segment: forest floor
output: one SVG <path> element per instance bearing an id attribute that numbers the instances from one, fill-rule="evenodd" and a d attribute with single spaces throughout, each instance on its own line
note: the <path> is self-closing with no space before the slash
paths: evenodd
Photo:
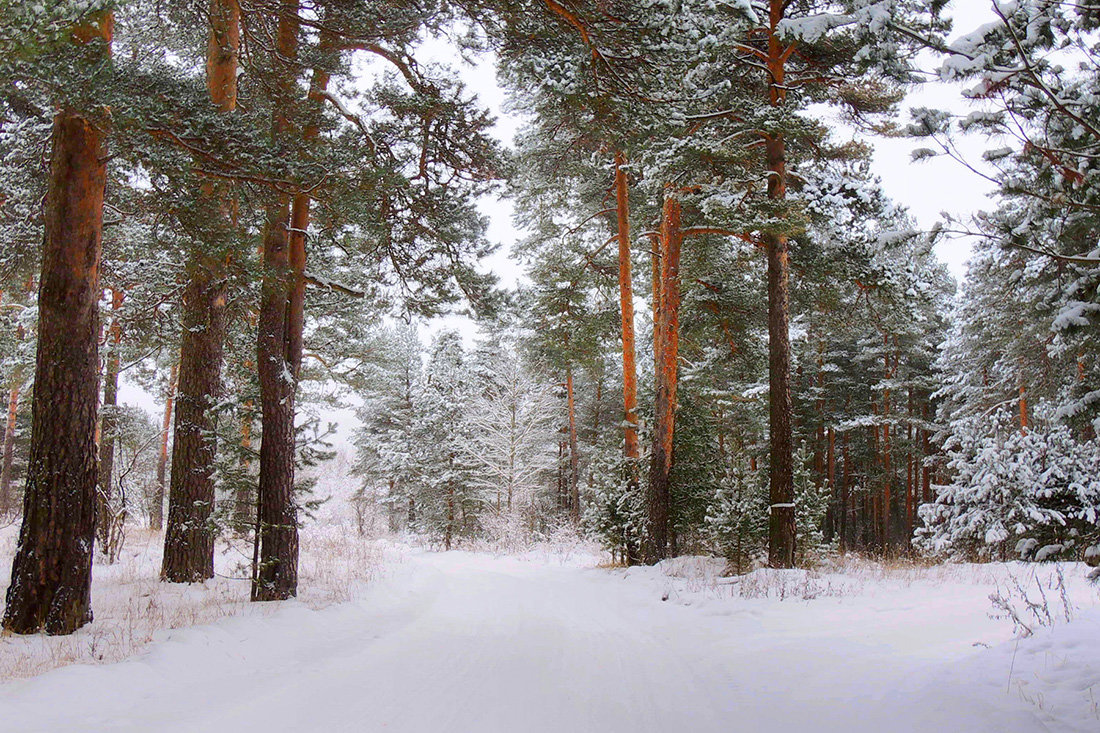
<path id="1" fill-rule="evenodd" d="M 736 579 L 719 577 L 720 563 L 700 558 L 677 559 L 656 568 L 599 568 L 587 554 L 528 553 L 519 557 L 467 552 L 432 553 L 385 545 L 366 554 L 384 558 L 372 581 L 356 587 L 350 601 L 314 610 L 302 602 L 271 604 L 265 613 L 246 610 L 210 624 L 163 632 L 131 661 L 100 665 L 77 664 L 0 685 L 0 729 L 16 731 L 396 731 L 424 733 L 803 731 L 1094 731 L 1100 729 L 1100 604 L 1082 565 L 968 565 L 898 568 L 854 561 L 827 571 L 758 571 Z M 991 617 L 990 594 L 998 593 L 1029 623 L 1031 618 L 1016 581 L 1034 602 L 1041 587 L 1053 626 L 1032 623 L 1034 636 L 1018 639 L 1010 621 Z M 0 655 L 9 654 L 15 641 L 8 637 Z M 1059 591 L 1059 568 L 1067 591 Z"/>

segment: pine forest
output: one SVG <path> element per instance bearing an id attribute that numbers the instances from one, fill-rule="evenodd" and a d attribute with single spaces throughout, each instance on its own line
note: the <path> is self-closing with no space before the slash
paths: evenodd
<path id="1" fill-rule="evenodd" d="M 1056 0 L 0 0 L 0 383 L 6 406 L 0 443 L 0 731 L 404 731 L 409 732 L 1098 731 L 1100 720 L 1100 187 L 1100 4 Z"/>

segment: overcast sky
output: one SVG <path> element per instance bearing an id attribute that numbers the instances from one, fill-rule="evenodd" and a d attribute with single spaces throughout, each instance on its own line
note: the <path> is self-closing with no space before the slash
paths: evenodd
<path id="1" fill-rule="evenodd" d="M 931 228 L 945 211 L 962 218 L 990 205 L 987 195 L 992 188 L 988 182 L 951 159 L 938 158 L 914 164 L 910 160 L 910 152 L 923 144 L 911 139 L 876 139 L 873 167 L 889 197 L 909 208 L 921 228 Z M 501 245 L 500 250 L 482 264 L 498 275 L 505 286 L 513 286 L 521 274 L 521 267 L 509 258 L 511 248 L 519 235 L 512 223 L 512 207 L 507 200 L 488 198 L 481 202 L 481 209 L 489 219 L 489 239 Z M 467 85 L 498 118 L 493 132 L 507 145 L 523 122 L 518 116 L 505 113 L 505 94 L 497 83 L 493 59 L 486 59 L 476 65 L 460 64 Z M 964 112 L 969 110 L 959 87 L 932 82 L 911 91 L 905 102 L 906 107 L 928 106 Z M 989 0 L 953 0 L 948 11 L 956 19 L 953 35 L 966 33 L 994 19 Z M 941 242 L 936 251 L 959 282 L 963 278 L 970 247 L 965 238 Z M 120 402 L 137 405 L 154 413 L 162 409 L 151 396 L 132 385 L 123 383 Z M 469 321 L 458 316 L 437 320 L 425 329 L 426 335 L 445 327 L 458 328 L 471 342 L 475 332 Z M 340 410 L 330 416 L 341 424 L 337 443 L 346 444 L 355 420 L 351 410 Z M 442 47 L 431 47 L 430 56 L 456 63 L 453 53 Z M 983 146 L 980 140 L 973 140 L 969 146 L 977 159 Z M 932 71 L 936 60 L 928 58 L 926 69 Z"/>
<path id="2" fill-rule="evenodd" d="M 883 186 L 892 199 L 907 206 L 922 228 L 931 228 L 941 217 L 941 211 L 964 217 L 989 205 L 986 197 L 991 189 L 990 183 L 951 159 L 937 158 L 915 164 L 910 161 L 910 152 L 925 144 L 912 139 L 878 139 L 871 140 L 875 148 L 873 166 L 875 174 L 881 177 Z M 464 66 L 464 77 L 467 84 L 497 116 L 496 134 L 505 144 L 510 144 L 523 119 L 504 112 L 505 94 L 497 83 L 492 60 L 487 60 L 476 66 Z M 518 265 L 509 260 L 509 248 L 519 235 L 512 225 L 512 208 L 507 201 L 486 199 L 482 204 L 482 210 L 490 219 L 489 239 L 502 244 L 501 250 L 484 264 L 499 276 L 504 284 L 513 285 L 519 273 Z M 931 82 L 910 91 L 905 103 L 905 108 L 927 106 L 965 112 L 970 110 L 958 86 Z M 969 32 L 994 19 L 989 0 L 953 0 L 948 12 L 955 20 L 953 35 Z M 936 250 L 958 280 L 964 276 L 970 244 L 959 239 L 942 242 Z M 978 159 L 983 146 L 978 138 L 967 145 Z M 937 60 L 929 56 L 924 63 L 926 71 L 933 71 Z M 439 59 L 445 59 L 449 55 L 444 49 L 432 49 Z M 902 122 L 908 118 L 907 110 L 902 111 Z"/>

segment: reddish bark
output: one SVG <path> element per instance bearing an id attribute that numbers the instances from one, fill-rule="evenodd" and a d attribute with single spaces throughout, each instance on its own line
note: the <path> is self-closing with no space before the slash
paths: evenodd
<path id="1" fill-rule="evenodd" d="M 103 132 L 81 113 L 63 108 L 54 118 L 48 189 L 45 203 L 43 252 L 38 300 L 39 316 L 35 382 L 32 400 L 32 432 L 21 530 L 6 599 L 3 628 L 16 633 L 68 634 L 91 621 L 90 589 L 97 479 L 97 457 L 94 439 L 98 398 L 98 316 L 99 278 L 107 156 Z M 114 16 L 105 12 L 74 32 L 76 43 L 100 39 L 106 42 L 103 54 L 108 55 Z"/>
<path id="2" fill-rule="evenodd" d="M 652 454 L 646 500 L 648 520 L 648 530 L 643 550 L 644 561 L 651 564 L 665 558 L 668 552 L 670 507 L 670 482 L 674 459 L 675 414 L 677 403 L 680 285 L 679 271 L 682 240 L 681 207 L 674 191 L 669 187 L 666 191 L 658 240 L 660 266 L 654 289 L 658 291 L 654 329 L 655 349 L 655 412 Z"/>
<path id="3" fill-rule="evenodd" d="M 793 567 L 795 561 L 796 539 L 793 475 L 793 444 L 790 381 L 789 304 L 789 260 L 787 235 L 776 231 L 764 231 L 763 240 L 767 251 L 768 269 L 769 386 L 770 480 L 769 566 L 779 568 Z M 783 0 L 769 0 L 769 25 L 767 41 L 767 64 L 771 78 L 769 101 L 774 106 L 781 106 L 785 99 L 785 61 L 789 54 L 778 34 L 778 26 L 783 18 L 786 4 Z M 770 200 L 782 200 L 786 198 L 787 176 L 784 135 L 778 132 L 765 138 L 766 167 L 769 173 L 767 195 Z"/>
<path id="4" fill-rule="evenodd" d="M 118 314 L 124 299 L 123 289 L 115 288 L 112 292 L 112 319 L 107 338 L 108 354 L 106 359 L 102 405 L 100 411 L 99 482 L 97 510 L 97 533 L 101 547 L 101 551 L 105 551 L 108 543 L 112 518 L 113 471 L 117 426 L 117 417 L 116 413 L 122 332 Z"/>
<path id="5" fill-rule="evenodd" d="M 178 401 L 172 455 L 169 507 L 161 578 L 171 582 L 194 582 L 213 577 L 214 529 L 211 522 L 215 499 L 214 475 L 216 456 L 216 406 L 222 391 L 221 370 L 224 356 L 226 291 L 225 259 L 219 252 L 219 243 L 232 238 L 235 218 L 230 190 L 208 181 L 200 188 L 204 206 L 219 215 L 211 222 L 210 241 L 191 249 L 187 282 L 183 299 L 183 324 L 178 372 Z M 208 47 L 206 65 L 208 90 L 212 104 L 223 113 L 233 112 L 237 104 L 237 73 L 240 37 L 240 11 L 237 0 L 210 0 Z"/>
<path id="6" fill-rule="evenodd" d="M 615 184 L 616 198 L 620 304 L 624 403 L 624 458 L 636 461 L 640 454 L 638 435 L 637 398 L 637 372 L 636 368 L 633 294 L 629 224 L 629 203 L 626 177 L 623 167 L 626 156 L 620 151 L 615 153 Z"/>
<path id="7" fill-rule="evenodd" d="M 267 208 L 263 256 L 264 269 L 258 325 L 257 347 L 262 429 L 257 506 L 257 530 L 258 560 L 254 572 L 252 595 L 253 601 L 284 600 L 297 594 L 299 533 L 294 495 L 295 455 L 294 421 L 297 374 L 301 356 L 300 342 L 292 333 L 301 321 L 303 306 L 298 291 L 303 274 L 297 270 L 304 265 L 304 253 L 291 251 L 304 245 L 304 227 L 292 233 L 295 216 L 299 225 L 308 214 L 308 199 L 274 192 Z M 281 7 L 277 38 L 277 52 L 284 60 L 293 61 L 297 56 L 300 25 L 298 0 L 283 0 Z M 287 68 L 278 83 L 272 134 L 278 139 L 291 129 L 287 118 L 294 101 L 296 81 L 291 70 Z"/>
<path id="8" fill-rule="evenodd" d="M 177 384 L 178 372 L 178 363 L 172 365 L 170 376 L 163 417 L 156 477 L 157 481 L 157 486 L 150 510 L 150 528 L 159 531 L 163 526 L 164 503 L 167 473 L 170 430 Z"/>

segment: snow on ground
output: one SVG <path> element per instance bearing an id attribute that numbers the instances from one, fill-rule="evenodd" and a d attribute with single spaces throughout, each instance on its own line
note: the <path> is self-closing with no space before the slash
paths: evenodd
<path id="1" fill-rule="evenodd" d="M 300 603 L 281 604 L 267 615 L 226 618 L 210 625 L 170 631 L 131 661 L 110 665 L 75 665 L 0 687 L 0 721 L 12 730 L 195 731 L 402 731 L 406 732 L 671 731 L 1094 731 L 1100 728 L 1096 699 L 1100 685 L 1100 613 L 1095 590 L 1081 582 L 1081 566 L 1064 566 L 1074 619 L 1016 641 L 1010 621 L 989 618 L 989 594 L 1036 567 L 1016 565 L 886 569 L 873 564 L 852 564 L 828 572 L 758 571 L 736 581 L 716 577 L 714 562 L 696 559 L 672 561 L 658 568 L 613 569 L 586 567 L 582 555 L 495 556 L 487 553 L 407 551 L 407 556 L 344 604 L 313 611 Z M 1040 566 L 1038 580 L 1050 583 L 1055 566 Z"/>
<path id="2" fill-rule="evenodd" d="M 97 556 L 94 566 L 92 596 L 94 621 L 71 636 L 0 636 L 0 680 L 32 676 L 67 664 L 116 662 L 128 658 L 168 630 L 208 624 L 228 615 L 263 616 L 276 610 L 272 605 L 249 603 L 251 543 L 244 539 L 228 543 L 219 540 L 215 561 L 215 578 L 202 584 L 168 584 L 159 582 L 163 535 L 131 527 L 118 562 L 105 566 Z M 350 600 L 358 588 L 382 569 L 389 552 L 384 544 L 363 542 L 347 524 L 307 525 L 301 533 L 301 594 L 298 602 L 314 609 Z M 0 528 L 0 590 L 8 588 L 19 526 L 10 525 Z M 7 731 L 0 717 L 0 731 Z"/>

